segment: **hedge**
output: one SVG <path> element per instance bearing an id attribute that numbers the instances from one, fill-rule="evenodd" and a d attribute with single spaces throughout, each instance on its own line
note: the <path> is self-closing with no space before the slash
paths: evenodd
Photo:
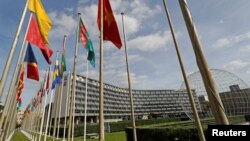
<path id="1" fill-rule="evenodd" d="M 137 141 L 199 141 L 199 139 L 198 132 L 196 128 L 190 127 L 192 128 L 137 128 Z M 133 135 L 132 128 L 126 128 L 126 135 L 127 141 L 133 141 Z M 204 130 L 205 136 L 207 135 L 207 129 Z"/>

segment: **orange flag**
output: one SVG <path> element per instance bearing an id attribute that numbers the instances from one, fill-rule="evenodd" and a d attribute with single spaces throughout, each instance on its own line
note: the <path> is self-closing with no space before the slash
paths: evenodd
<path id="1" fill-rule="evenodd" d="M 112 42 L 113 42 L 114 45 L 120 49 L 122 46 L 122 45 L 118 28 L 113 14 L 112 9 L 110 5 L 109 0 L 103 0 L 103 32 L 104 40 L 108 40 Z M 98 15 L 97 22 L 99 30 L 100 30 L 101 26 L 101 1 L 99 0 L 98 7 Z"/>

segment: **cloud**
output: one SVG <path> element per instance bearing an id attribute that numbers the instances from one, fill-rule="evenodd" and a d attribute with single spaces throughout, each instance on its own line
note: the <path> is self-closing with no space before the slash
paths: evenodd
<path id="1" fill-rule="evenodd" d="M 249 65 L 249 62 L 245 62 L 240 60 L 234 60 L 236 61 L 232 61 L 222 67 L 225 68 L 227 70 L 237 70 L 245 67 Z"/>
<path id="2" fill-rule="evenodd" d="M 136 38 L 129 41 L 128 44 L 130 46 L 134 48 L 132 49 L 138 49 L 142 51 L 155 51 L 159 49 L 160 48 L 166 47 L 166 46 L 169 42 L 170 44 L 171 38 L 170 32 L 161 32 L 160 30 L 160 32 L 153 34 L 139 36 Z"/>
<path id="3" fill-rule="evenodd" d="M 240 52 L 245 53 L 249 53 L 250 51 L 250 45 L 248 45 L 244 47 L 239 49 Z"/>
<path id="4" fill-rule="evenodd" d="M 135 73 L 131 73 L 130 71 L 130 75 L 131 83 L 132 87 L 136 88 L 140 88 L 140 86 L 142 86 L 144 82 L 147 82 L 148 76 L 146 75 L 136 75 Z M 117 73 L 115 75 L 114 83 L 115 82 L 114 84 L 121 87 L 126 88 L 128 87 L 128 79 L 127 72 L 125 71 Z"/>
<path id="5" fill-rule="evenodd" d="M 218 39 L 214 45 L 213 46 L 218 48 L 229 47 L 227 46 L 232 46 L 243 41 L 250 39 L 250 32 L 248 32 L 240 35 L 232 36 L 224 38 Z"/>
<path id="6" fill-rule="evenodd" d="M 76 26 L 77 21 L 72 17 L 74 16 L 69 15 L 62 11 L 58 12 L 59 11 L 55 11 L 50 13 L 49 14 L 50 18 L 52 19 L 53 25 L 52 31 L 50 33 L 50 38 L 59 39 L 61 39 L 63 35 L 71 35 L 75 32 Z"/>

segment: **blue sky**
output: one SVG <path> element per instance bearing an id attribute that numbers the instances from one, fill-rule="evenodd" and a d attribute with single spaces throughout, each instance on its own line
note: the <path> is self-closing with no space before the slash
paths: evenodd
<path id="1" fill-rule="evenodd" d="M 123 39 L 122 32 L 121 17 L 120 12 L 125 11 L 125 24 L 129 57 L 129 61 L 133 87 L 135 89 L 178 89 L 183 80 L 177 58 L 162 2 L 162 0 L 110 0 L 118 25 L 121 37 Z M 210 68 L 222 69 L 234 73 L 244 80 L 249 84 L 250 80 L 250 56 L 250 17 L 249 0 L 189 0 L 188 5 L 198 32 L 200 36 L 204 52 L 208 61 Z M 63 37 L 64 33 L 68 36 L 66 44 L 66 57 L 68 70 L 72 70 L 75 39 L 77 12 L 79 12 L 93 42 L 96 55 L 96 68 L 90 68 L 89 73 L 91 78 L 98 79 L 99 63 L 99 33 L 96 22 L 97 14 L 97 4 L 98 0 L 75 0 L 71 1 L 65 0 L 56 1 L 46 0 L 41 0 L 53 23 L 52 31 L 49 34 L 50 46 L 54 51 L 61 50 Z M 2 74 L 16 29 L 23 9 L 25 4 L 25 0 L 8 0 L 6 1 L 0 1 L 0 57 L 1 63 L 0 70 L 0 74 Z M 104 82 L 127 88 L 127 80 L 124 51 L 124 47 L 119 50 L 111 42 L 105 42 L 104 49 Z M 189 74 L 198 70 L 196 63 L 194 54 L 180 8 L 177 0 L 167 0 L 168 5 L 187 73 Z M 24 108 L 39 88 L 40 82 L 25 79 L 25 87 L 22 94 Z M 86 74 L 86 52 L 80 43 L 79 45 L 77 72 L 81 74 Z M 42 56 L 38 49 L 34 48 L 39 65 L 41 81 L 48 66 Z M 15 56 L 18 55 L 30 12 L 27 13 Z M 55 61 L 55 54 L 51 60 Z M 1 98 L 4 100 L 6 95 Z M 13 62 L 16 62 L 16 57 Z M 13 64 L 11 69 L 13 71 Z"/>

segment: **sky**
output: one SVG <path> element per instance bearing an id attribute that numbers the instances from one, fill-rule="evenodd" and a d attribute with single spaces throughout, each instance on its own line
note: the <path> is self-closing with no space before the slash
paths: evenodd
<path id="1" fill-rule="evenodd" d="M 110 0 L 111 5 L 117 22 L 121 38 L 123 43 L 122 24 L 121 12 L 125 13 L 124 17 L 129 59 L 129 66 L 132 82 L 132 89 L 179 89 L 183 80 L 169 27 L 165 13 L 162 0 Z M 250 51 L 250 0 L 187 0 L 188 6 L 192 15 L 192 18 L 199 34 L 206 59 L 210 68 L 221 69 L 234 73 L 242 79 L 248 84 L 250 83 L 250 59 L 249 55 Z M 66 47 L 66 53 L 67 71 L 72 71 L 74 50 L 76 34 L 77 14 L 79 11 L 93 43 L 96 56 L 96 68 L 89 67 L 89 77 L 95 79 L 99 80 L 99 31 L 97 25 L 97 6 L 98 0 L 41 0 L 52 22 L 52 29 L 49 34 L 50 46 L 54 52 L 52 57 L 53 63 L 51 67 L 53 69 L 56 56 L 56 51 L 59 51 L 59 58 L 61 58 L 63 36 L 67 34 Z M 0 3 L 0 58 L 1 62 L 0 69 L 0 74 L 2 74 L 20 18 L 25 4 L 25 0 L 2 0 Z M 194 53 L 183 17 L 181 11 L 178 0 L 167 0 L 167 4 L 169 9 L 174 28 L 187 74 L 198 71 Z M 128 88 L 124 48 L 117 49 L 110 41 L 104 41 L 104 82 L 125 88 Z M 38 63 L 41 82 L 25 79 L 23 93 L 22 92 L 23 107 L 27 106 L 33 96 L 37 93 L 46 71 L 48 69 L 48 65 L 38 49 L 33 47 Z M 30 13 L 27 12 L 10 71 L 6 85 L 4 94 L 1 101 L 5 100 L 10 81 L 24 35 Z M 80 43 L 78 49 L 77 73 L 84 75 L 86 74 L 86 58 L 87 52 Z"/>

